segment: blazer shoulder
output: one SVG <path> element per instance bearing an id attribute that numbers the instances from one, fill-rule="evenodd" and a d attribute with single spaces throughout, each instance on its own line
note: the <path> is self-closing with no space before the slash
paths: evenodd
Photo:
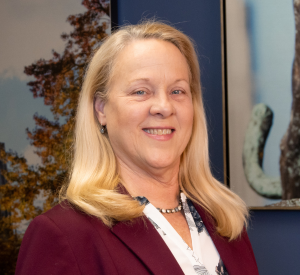
<path id="1" fill-rule="evenodd" d="M 22 275 L 53 274 L 71 274 L 81 274 L 74 254 L 65 235 L 56 224 L 44 215 L 40 215 L 31 222 L 24 235 L 20 249 L 16 269 L 16 275 Z"/>
<path id="2" fill-rule="evenodd" d="M 105 225 L 100 219 L 94 216 L 85 213 L 77 208 L 66 201 L 64 201 L 57 205 L 50 210 L 35 218 L 32 223 L 37 219 L 41 222 L 47 222 L 47 220 L 57 227 L 62 234 L 66 237 L 70 245 L 78 252 L 77 247 L 85 247 L 88 249 L 93 250 L 92 247 L 94 246 L 95 242 L 99 243 L 99 247 L 101 247 L 101 251 L 106 248 L 103 245 L 107 239 L 111 239 L 112 235 L 110 228 Z"/>
<path id="3" fill-rule="evenodd" d="M 44 213 L 41 215 L 47 216 L 47 217 L 52 219 L 61 218 L 66 218 L 70 216 L 73 217 L 74 215 L 76 216 L 84 214 L 84 212 L 80 211 L 77 207 L 73 205 L 66 200 L 63 201 Z"/>
<path id="4" fill-rule="evenodd" d="M 46 217 L 56 224 L 62 231 L 68 231 L 68 235 L 74 231 L 76 235 L 80 230 L 88 230 L 89 227 L 93 231 L 94 229 L 93 223 L 97 222 L 97 228 L 101 230 L 109 230 L 103 223 L 99 218 L 93 216 L 83 212 L 75 206 L 70 203 L 66 200 L 65 200 L 48 211 L 42 214 L 42 216 Z"/>
<path id="5" fill-rule="evenodd" d="M 76 216 L 77 219 L 81 217 L 84 219 L 85 214 L 70 203 L 66 200 L 63 201 L 55 206 L 51 209 L 42 214 L 42 216 L 45 216 L 52 220 L 59 221 L 57 220 L 63 219 L 73 220 Z"/>
<path id="6" fill-rule="evenodd" d="M 89 216 L 66 202 L 57 205 L 50 210 L 39 216 L 33 219 L 25 233 L 22 243 L 18 259 L 17 270 L 17 275 L 54 274 L 75 274 L 116 274 L 114 265 L 104 240 L 112 238 L 112 234 L 108 228 L 100 220 L 95 217 Z"/>

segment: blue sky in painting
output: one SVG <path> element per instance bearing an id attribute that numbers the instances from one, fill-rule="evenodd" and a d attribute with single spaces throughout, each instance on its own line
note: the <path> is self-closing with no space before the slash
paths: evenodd
<path id="1" fill-rule="evenodd" d="M 265 103 L 273 110 L 274 114 L 273 123 L 266 146 L 264 158 L 264 169 L 266 173 L 272 176 L 279 176 L 279 161 L 280 153 L 279 144 L 288 126 L 290 116 L 291 104 L 291 77 L 292 65 L 294 54 L 295 28 L 294 23 L 293 4 L 293 0 L 242 0 L 245 2 L 247 9 L 249 37 L 251 48 L 251 57 L 254 85 L 253 98 L 255 103 Z"/>
<path id="2" fill-rule="evenodd" d="M 49 108 L 43 105 L 43 102 L 41 98 L 33 99 L 26 82 L 14 77 L 12 78 L 0 79 L 0 89 L 1 93 L 0 110 L 0 117 L 1 141 L 5 143 L 6 149 L 10 148 L 18 152 L 22 152 L 27 147 L 28 143 L 25 132 L 25 128 L 33 129 L 35 125 L 33 118 L 33 114 L 36 112 L 49 118 L 52 118 Z"/>

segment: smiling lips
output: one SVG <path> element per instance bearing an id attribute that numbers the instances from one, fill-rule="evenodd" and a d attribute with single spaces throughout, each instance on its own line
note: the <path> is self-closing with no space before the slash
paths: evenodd
<path id="1" fill-rule="evenodd" d="M 171 134 L 174 130 L 172 129 L 142 129 L 149 134 L 154 135 L 167 135 Z"/>

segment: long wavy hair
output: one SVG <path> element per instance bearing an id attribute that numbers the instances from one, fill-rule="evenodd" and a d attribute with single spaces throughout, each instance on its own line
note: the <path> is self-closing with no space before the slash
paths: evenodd
<path id="1" fill-rule="evenodd" d="M 211 172 L 209 162 L 207 127 L 201 91 L 200 78 L 200 71 L 196 52 L 192 40 L 184 34 L 170 25 L 153 20 L 149 20 L 136 25 L 128 25 L 120 28 L 104 41 L 100 48 L 95 52 L 88 65 L 85 76 L 79 100 L 74 137 L 74 154 L 69 183 L 61 189 L 60 200 L 66 199 L 86 213 L 98 217 L 108 226 L 112 226 L 115 221 L 121 221 L 130 220 L 143 215 L 144 206 L 140 206 L 138 202 L 118 190 L 120 182 L 117 161 L 110 143 L 108 135 L 101 134 L 98 120 L 95 114 L 94 101 L 98 97 L 106 103 L 109 98 L 109 89 L 116 58 L 123 48 L 134 40 L 153 39 L 170 42 L 176 46 L 186 59 L 190 72 L 190 82 L 194 111 L 194 116 L 192 134 L 190 140 L 181 157 L 179 173 L 179 181 L 180 187 L 187 197 L 204 208 L 215 219 L 217 232 L 221 235 L 227 237 L 231 240 L 237 238 L 241 233 L 247 221 L 248 211 L 243 201 L 235 194 L 214 178 Z"/>

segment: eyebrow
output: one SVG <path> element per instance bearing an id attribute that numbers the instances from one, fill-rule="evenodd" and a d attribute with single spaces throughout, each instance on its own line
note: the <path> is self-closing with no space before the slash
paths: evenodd
<path id="1" fill-rule="evenodd" d="M 140 78 L 136 79 L 129 81 L 129 84 L 133 84 L 131 83 L 142 81 L 148 82 L 151 80 L 148 78 Z"/>
<path id="2" fill-rule="evenodd" d="M 189 81 L 186 81 L 188 80 L 181 78 L 183 79 L 179 79 L 175 80 L 174 84 L 175 83 L 182 81 L 189 83 Z"/>
<path id="3" fill-rule="evenodd" d="M 137 78 L 139 79 L 135 79 L 131 81 L 129 81 L 129 85 L 130 84 L 141 81 L 149 82 L 151 80 L 148 78 Z M 188 80 L 181 78 L 183 79 L 178 79 L 173 82 L 174 83 L 176 83 L 182 81 L 189 83 L 189 81 L 186 81 Z"/>

